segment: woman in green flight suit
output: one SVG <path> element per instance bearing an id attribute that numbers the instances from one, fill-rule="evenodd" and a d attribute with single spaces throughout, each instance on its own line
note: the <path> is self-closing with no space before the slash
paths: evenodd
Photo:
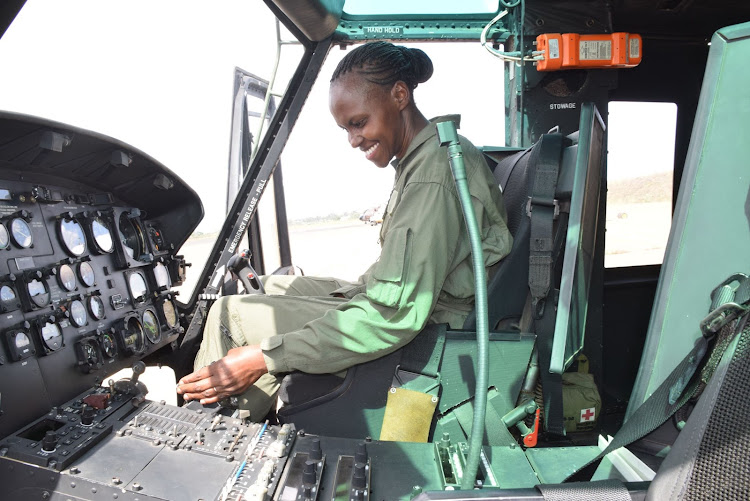
<path id="1" fill-rule="evenodd" d="M 195 361 L 195 371 L 179 380 L 178 391 L 186 399 L 208 404 L 233 395 L 239 396 L 239 407 L 249 411 L 251 420 L 262 420 L 274 404 L 281 377 L 292 370 L 316 374 L 336 373 L 357 364 L 382 357 L 409 343 L 428 322 L 445 322 L 458 329 L 473 306 L 474 285 L 470 247 L 458 197 L 445 151 L 439 147 L 434 123 L 448 120 L 459 121 L 458 115 L 427 120 L 414 103 L 413 89 L 430 78 L 434 67 L 424 51 L 376 41 L 357 48 L 342 59 L 332 76 L 330 87 L 330 110 L 337 124 L 347 132 L 350 145 L 361 150 L 369 161 L 382 168 L 393 164 L 396 178 L 380 232 L 381 256 L 356 283 L 313 277 L 271 276 L 265 278 L 266 295 L 243 295 L 223 297 L 213 305 L 207 318 L 203 341 Z M 461 141 L 473 206 L 480 226 L 486 268 L 491 267 L 509 252 L 513 240 L 508 230 L 501 193 L 479 150 L 462 136 Z"/>

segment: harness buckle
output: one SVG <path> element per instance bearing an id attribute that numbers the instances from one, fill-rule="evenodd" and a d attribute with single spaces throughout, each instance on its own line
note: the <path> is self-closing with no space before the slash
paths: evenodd
<path id="1" fill-rule="evenodd" d="M 532 205 L 549 206 L 554 207 L 553 219 L 558 219 L 560 212 L 560 203 L 557 199 L 553 199 L 551 205 L 549 204 L 536 202 L 532 204 L 532 197 L 528 197 L 526 205 L 526 213 L 528 217 L 531 217 L 532 211 Z"/>

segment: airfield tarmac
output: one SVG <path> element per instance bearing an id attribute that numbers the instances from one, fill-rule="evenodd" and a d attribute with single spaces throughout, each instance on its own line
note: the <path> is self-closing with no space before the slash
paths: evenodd
<path id="1" fill-rule="evenodd" d="M 290 225 L 290 235 L 293 263 L 302 269 L 306 276 L 329 276 L 351 281 L 356 280 L 378 257 L 380 250 L 378 242 L 380 225 L 372 226 L 355 219 L 309 224 Z M 614 267 L 661 263 L 671 223 L 671 204 L 665 203 L 612 204 L 607 217 L 607 250 L 605 260 L 605 267 Z M 214 243 L 215 234 L 189 239 L 180 251 L 193 266 L 188 269 L 188 276 L 185 284 L 178 288 L 184 302 L 191 291 Z M 277 267 L 272 264 L 266 266 L 271 270 Z"/>

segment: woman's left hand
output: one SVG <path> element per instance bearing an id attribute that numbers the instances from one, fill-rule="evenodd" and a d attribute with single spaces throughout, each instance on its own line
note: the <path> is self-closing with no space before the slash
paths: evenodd
<path id="1" fill-rule="evenodd" d="M 262 375 L 268 371 L 262 351 L 259 346 L 247 346 L 230 349 L 225 357 L 184 377 L 178 382 L 177 393 L 183 395 L 185 401 L 199 400 L 201 404 L 209 404 L 217 402 L 221 399 L 244 392 L 248 388 Z"/>

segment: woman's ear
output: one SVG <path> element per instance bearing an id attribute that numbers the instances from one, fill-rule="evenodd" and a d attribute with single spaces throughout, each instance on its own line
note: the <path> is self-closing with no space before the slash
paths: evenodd
<path id="1" fill-rule="evenodd" d="M 408 87 L 405 82 L 401 81 L 396 81 L 391 90 L 391 94 L 393 98 L 396 102 L 400 111 L 406 108 L 411 102 L 411 93 Z"/>

